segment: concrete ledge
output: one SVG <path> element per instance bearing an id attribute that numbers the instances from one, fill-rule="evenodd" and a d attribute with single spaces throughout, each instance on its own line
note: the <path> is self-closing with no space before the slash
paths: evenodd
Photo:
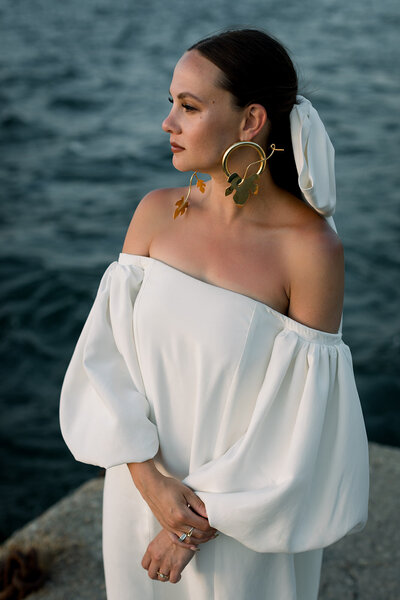
<path id="1" fill-rule="evenodd" d="M 325 550 L 319 600 L 398 600 L 400 596 L 400 518 L 399 514 L 400 480 L 400 449 L 370 443 L 371 485 L 369 522 L 362 532 L 347 536 Z M 37 548 L 41 565 L 48 571 L 49 578 L 41 589 L 28 595 L 30 600 L 106 600 L 101 543 L 101 529 L 103 478 L 93 478 L 51 507 L 39 517 L 14 533 L 0 548 L 0 560 L 4 559 L 13 547 L 26 550 L 33 546 Z"/>
<path id="2" fill-rule="evenodd" d="M 369 443 L 371 484 L 369 506 L 369 517 L 365 529 L 361 532 L 349 535 L 326 549 L 324 553 L 320 590 L 320 600 L 400 600 L 400 449 Z"/>
<path id="3" fill-rule="evenodd" d="M 4 559 L 12 549 L 17 547 L 24 552 L 33 546 L 38 550 L 40 566 L 48 573 L 48 579 L 42 588 L 28 596 L 30 600 L 106 600 L 102 554 L 101 526 L 102 516 L 102 497 L 104 480 L 101 476 L 90 480 L 52 506 L 40 516 L 15 532 L 0 548 L 0 560 Z"/>

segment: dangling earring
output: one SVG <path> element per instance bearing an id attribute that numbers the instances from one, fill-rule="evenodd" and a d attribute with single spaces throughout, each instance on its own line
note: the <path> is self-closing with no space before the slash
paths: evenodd
<path id="1" fill-rule="evenodd" d="M 272 156 L 275 151 L 284 151 L 284 149 L 275 148 L 275 144 L 271 144 L 272 151 L 267 157 L 262 147 L 255 142 L 245 141 L 241 141 L 230 146 L 225 152 L 222 159 L 222 168 L 228 179 L 229 186 L 225 191 L 225 197 L 235 191 L 233 198 L 234 202 L 239 206 L 243 206 L 247 200 L 250 193 L 258 194 L 258 180 L 260 176 L 265 169 L 267 160 Z M 253 162 L 248 165 L 242 178 L 236 173 L 230 173 L 228 167 L 228 158 L 232 151 L 243 146 L 253 147 L 259 153 L 260 160 Z M 246 177 L 249 167 L 259 163 L 261 163 L 257 172 L 246 179 Z"/>
<path id="2" fill-rule="evenodd" d="M 187 191 L 186 197 L 182 196 L 180 200 L 175 203 L 176 208 L 174 214 L 174 220 L 178 216 L 184 214 L 187 209 L 189 205 L 188 199 L 191 191 L 192 183 L 194 176 L 197 180 L 196 185 L 199 189 L 201 193 L 204 193 L 206 185 L 204 181 L 198 178 L 196 170 L 192 175 L 190 179 L 188 193 Z"/>

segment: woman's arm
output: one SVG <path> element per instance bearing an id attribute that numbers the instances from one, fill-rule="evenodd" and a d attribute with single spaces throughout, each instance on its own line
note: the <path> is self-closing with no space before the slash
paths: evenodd
<path id="1" fill-rule="evenodd" d="M 290 302 L 288 316 L 297 321 L 313 328 L 331 333 L 337 333 L 339 329 L 343 307 L 344 285 L 344 253 L 340 237 L 328 225 L 324 228 L 297 231 L 290 239 L 288 249 L 289 278 L 290 286 L 289 292 Z"/>
<path id="2" fill-rule="evenodd" d="M 133 482 L 163 528 L 170 532 L 170 537 L 176 544 L 185 546 L 178 539 L 182 533 L 188 533 L 192 527 L 191 542 L 195 544 L 208 542 L 214 535 L 217 529 L 210 527 L 205 506 L 199 497 L 187 486 L 172 477 L 167 477 L 159 473 L 152 459 L 139 463 L 127 463 Z"/>

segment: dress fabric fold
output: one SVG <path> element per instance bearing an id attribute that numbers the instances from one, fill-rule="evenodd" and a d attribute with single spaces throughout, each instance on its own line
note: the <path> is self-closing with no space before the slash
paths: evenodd
<path id="1" fill-rule="evenodd" d="M 267 370 L 246 431 L 224 454 L 212 460 L 187 476 L 183 482 L 196 491 L 206 505 L 210 523 L 220 531 L 235 538 L 250 549 L 261 552 L 299 552 L 324 547 L 336 541 L 352 530 L 357 531 L 363 527 L 367 508 L 365 500 L 368 495 L 368 466 L 363 419 L 354 384 L 348 347 L 343 344 L 328 345 L 301 340 L 296 332 L 284 330 L 276 336 Z M 364 499 L 362 507 L 357 503 L 360 498 Z"/>
<path id="2" fill-rule="evenodd" d="M 243 294 L 201 281 L 155 258 L 123 253 L 104 272 L 92 309 L 80 335 L 64 379 L 60 402 L 61 433 L 76 460 L 106 467 L 103 510 L 103 556 L 108 600 L 152 599 L 199 600 L 263 599 L 317 600 L 323 548 L 347 534 L 360 531 L 366 523 L 368 500 L 368 443 L 349 350 L 341 335 L 312 329 Z M 140 462 L 153 457 L 161 472 L 179 479 L 194 490 L 205 503 L 210 523 L 220 531 L 220 536 L 202 547 L 187 566 L 178 585 L 164 584 L 150 579 L 140 563 L 149 542 L 162 529 L 134 485 L 125 462 Z"/>
<path id="3" fill-rule="evenodd" d="M 140 462 L 154 457 L 158 448 L 157 427 L 148 419 L 149 407 L 145 394 L 135 347 L 132 338 L 133 306 L 144 274 L 138 270 L 134 271 L 114 261 L 106 270 L 101 280 L 96 298 L 77 343 L 63 382 L 60 401 L 60 422 L 62 434 L 76 460 L 106 468 L 129 462 Z"/>

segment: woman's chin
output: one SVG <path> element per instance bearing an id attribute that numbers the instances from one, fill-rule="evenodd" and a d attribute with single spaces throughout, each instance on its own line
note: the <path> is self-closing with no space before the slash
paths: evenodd
<path id="1" fill-rule="evenodd" d="M 172 163 L 175 169 L 181 172 L 195 171 L 199 169 L 195 167 L 187 162 L 183 160 L 180 160 L 175 154 L 172 159 Z"/>

